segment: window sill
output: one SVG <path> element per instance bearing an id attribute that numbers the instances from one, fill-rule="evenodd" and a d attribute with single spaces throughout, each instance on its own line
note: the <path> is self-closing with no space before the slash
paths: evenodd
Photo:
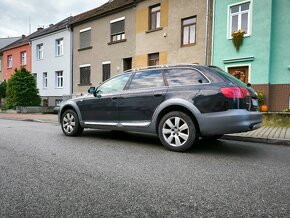
<path id="1" fill-rule="evenodd" d="M 110 45 L 120 43 L 128 41 L 126 40 L 128 39 L 123 39 L 121 40 L 108 42 L 107 44 Z"/>
<path id="2" fill-rule="evenodd" d="M 78 84 L 78 86 L 91 86 L 92 84 L 93 83 L 90 83 L 86 84 Z"/>
<path id="3" fill-rule="evenodd" d="M 232 40 L 234 38 L 231 36 L 226 38 L 229 40 Z M 244 35 L 243 38 L 246 38 L 252 36 L 250 35 Z"/>
<path id="4" fill-rule="evenodd" d="M 55 57 L 60 57 L 65 56 L 63 54 L 61 55 L 55 55 Z"/>
<path id="5" fill-rule="evenodd" d="M 54 89 L 63 89 L 63 87 L 57 87 Z"/>
<path id="6" fill-rule="evenodd" d="M 149 30 L 145 32 L 146 34 L 154 32 L 159 31 L 163 29 L 164 28 L 160 27 L 152 30 Z"/>
<path id="7" fill-rule="evenodd" d="M 196 45 L 196 43 L 192 43 L 192 44 L 181 45 L 182 48 L 190 47 Z"/>
<path id="8" fill-rule="evenodd" d="M 91 46 L 87 47 L 78 49 L 78 51 L 81 51 L 91 49 L 94 47 Z"/>

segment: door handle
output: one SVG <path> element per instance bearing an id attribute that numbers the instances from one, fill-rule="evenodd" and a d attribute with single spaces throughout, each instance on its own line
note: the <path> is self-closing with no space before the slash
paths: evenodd
<path id="1" fill-rule="evenodd" d="M 156 93 L 155 92 L 154 97 L 161 97 L 162 95 L 162 93 Z"/>
<path id="2" fill-rule="evenodd" d="M 110 99 L 115 100 L 119 99 L 117 98 L 119 97 L 113 97 Z"/>

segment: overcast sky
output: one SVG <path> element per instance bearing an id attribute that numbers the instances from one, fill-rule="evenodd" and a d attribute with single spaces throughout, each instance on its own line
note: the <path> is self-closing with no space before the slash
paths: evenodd
<path id="1" fill-rule="evenodd" d="M 62 20 L 71 15 L 73 16 L 99 6 L 107 2 L 109 0 L 1 0 L 0 7 L 0 38 L 7 37 L 21 36 L 22 34 L 27 35 L 29 34 L 29 20 L 30 18 L 31 29 L 31 33 L 35 31 L 39 27 L 43 26 L 46 27 L 50 24 L 54 24 Z"/>

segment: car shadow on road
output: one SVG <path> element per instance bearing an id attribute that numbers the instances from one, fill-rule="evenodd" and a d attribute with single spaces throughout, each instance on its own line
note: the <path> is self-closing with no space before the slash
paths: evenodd
<path id="1" fill-rule="evenodd" d="M 227 140 L 209 140 L 201 139 L 188 151 L 185 153 L 192 154 L 215 154 L 226 155 L 233 156 L 231 155 L 244 156 L 249 156 L 256 155 L 260 151 L 259 147 L 255 146 L 251 143 L 235 141 Z M 106 139 L 114 141 L 123 142 L 130 142 L 131 146 L 144 146 L 160 150 L 165 149 L 156 135 L 139 133 L 135 133 L 118 131 L 91 130 L 85 130 L 82 135 L 84 137 L 90 137 L 100 139 Z M 135 143 L 140 143 L 140 145 L 136 145 Z"/>
<path id="2" fill-rule="evenodd" d="M 255 146 L 254 147 L 252 143 L 240 142 L 241 141 L 225 140 L 222 139 L 218 140 L 212 140 L 200 139 L 198 143 L 189 150 L 190 153 L 194 153 L 199 154 L 203 153 L 212 154 L 228 155 L 232 156 L 234 155 L 241 156 L 256 156 L 260 151 L 259 147 Z"/>

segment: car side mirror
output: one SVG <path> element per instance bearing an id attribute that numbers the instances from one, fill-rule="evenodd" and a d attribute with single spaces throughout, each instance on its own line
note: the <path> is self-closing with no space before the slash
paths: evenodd
<path id="1" fill-rule="evenodd" d="M 90 87 L 88 90 L 89 95 L 90 94 L 94 94 L 96 91 L 95 87 Z"/>
<path id="2" fill-rule="evenodd" d="M 251 87 L 251 83 L 247 83 L 247 87 Z"/>

